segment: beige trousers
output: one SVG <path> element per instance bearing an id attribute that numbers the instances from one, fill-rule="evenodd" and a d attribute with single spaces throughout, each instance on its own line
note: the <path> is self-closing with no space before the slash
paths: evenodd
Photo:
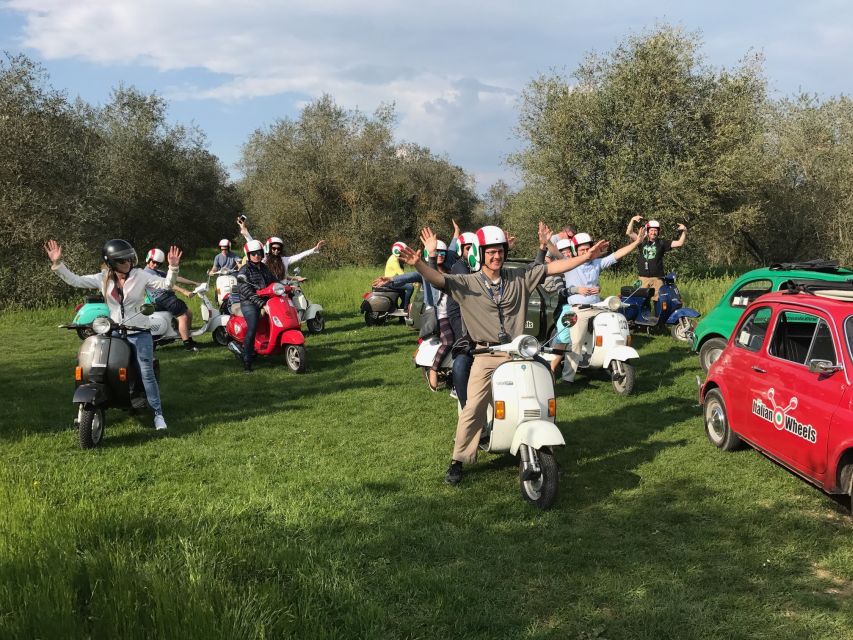
<path id="1" fill-rule="evenodd" d="M 566 353 L 566 360 L 563 371 L 563 380 L 573 382 L 581 359 L 583 344 L 589 332 L 588 328 L 590 318 L 594 317 L 603 311 L 602 309 L 589 308 L 583 309 L 574 306 L 573 309 L 577 315 L 577 321 L 575 325 L 571 327 L 570 332 L 572 343 L 571 351 Z"/>
<path id="2" fill-rule="evenodd" d="M 481 431 L 486 421 L 488 407 L 492 400 L 491 381 L 494 370 L 501 364 L 509 359 L 509 354 L 480 354 L 475 356 L 470 373 L 467 391 L 468 395 L 466 404 L 458 419 L 453 456 L 453 460 L 465 463 L 474 463 L 476 459 Z"/>
<path id="3" fill-rule="evenodd" d="M 642 287 L 647 288 L 655 287 L 655 293 L 652 299 L 653 301 L 657 301 L 659 296 L 659 292 L 664 283 L 661 278 L 640 276 L 639 278 Z"/>

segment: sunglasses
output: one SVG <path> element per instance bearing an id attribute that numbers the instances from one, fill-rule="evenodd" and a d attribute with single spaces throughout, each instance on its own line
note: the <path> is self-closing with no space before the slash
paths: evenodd
<path id="1" fill-rule="evenodd" d="M 247 253 L 250 257 L 253 256 L 263 256 L 263 251 L 251 251 Z"/>
<path id="2" fill-rule="evenodd" d="M 272 245 L 270 248 L 271 251 L 281 251 L 282 249 L 282 247 L 278 245 Z"/>
<path id="3" fill-rule="evenodd" d="M 131 262 L 132 261 L 128 258 L 124 258 L 120 259 L 114 259 L 115 264 L 126 264 Z"/>

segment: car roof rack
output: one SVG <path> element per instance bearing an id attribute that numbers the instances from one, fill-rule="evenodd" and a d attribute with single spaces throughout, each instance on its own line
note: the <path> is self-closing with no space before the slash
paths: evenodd
<path id="1" fill-rule="evenodd" d="M 840 266 L 837 261 L 815 259 L 813 260 L 798 262 L 786 262 L 771 264 L 769 270 L 792 270 L 813 271 L 831 273 L 836 273 L 847 272 L 848 270 Z"/>
<path id="2" fill-rule="evenodd" d="M 853 302 L 853 278 L 842 281 L 808 280 L 796 279 L 785 281 L 780 287 L 780 291 L 784 294 L 797 294 L 801 293 L 813 295 L 839 300 Z"/>

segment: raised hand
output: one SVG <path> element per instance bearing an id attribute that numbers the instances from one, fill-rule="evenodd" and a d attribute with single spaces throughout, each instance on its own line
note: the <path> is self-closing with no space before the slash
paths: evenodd
<path id="1" fill-rule="evenodd" d="M 632 222 L 638 222 L 643 219 L 643 216 L 641 215 L 636 215 L 631 218 Z"/>
<path id="2" fill-rule="evenodd" d="M 172 267 L 178 267 L 182 256 L 182 251 L 176 246 L 171 246 L 168 253 L 168 264 Z"/>
<path id="3" fill-rule="evenodd" d="M 438 240 L 436 234 L 429 227 L 425 227 L 421 232 L 420 237 L 423 244 L 427 251 L 428 255 L 435 255 L 437 248 L 437 242 Z"/>
<path id="4" fill-rule="evenodd" d="M 638 231 L 637 233 L 637 237 L 635 241 L 639 244 L 641 242 L 646 238 L 647 234 L 647 230 L 645 226 L 641 226 Z"/>
<path id="5" fill-rule="evenodd" d="M 321 240 L 315 245 L 314 250 L 314 251 L 318 251 L 325 245 L 326 241 L 325 240 Z"/>
<path id="6" fill-rule="evenodd" d="M 454 230 L 453 238 L 460 236 L 460 229 L 455 219 L 451 219 L 451 220 Z"/>
<path id="7" fill-rule="evenodd" d="M 400 249 L 399 255 L 399 259 L 409 266 L 415 266 L 418 261 L 420 261 L 420 253 L 413 250 L 407 246 Z"/>
<path id="8" fill-rule="evenodd" d="M 514 249 L 515 244 L 517 239 L 516 236 L 514 236 L 507 234 L 507 243 L 508 247 L 510 250 Z"/>
<path id="9" fill-rule="evenodd" d="M 588 255 L 590 255 L 592 259 L 596 259 L 602 257 L 607 254 L 609 247 L 609 242 L 605 240 L 601 240 L 592 246 Z"/>
<path id="10" fill-rule="evenodd" d="M 551 230 L 544 222 L 540 221 L 538 224 L 538 237 L 540 245 L 546 245 L 549 241 L 552 235 L 553 235 Z"/>
<path id="11" fill-rule="evenodd" d="M 62 253 L 61 247 L 55 240 L 51 239 L 43 246 L 52 264 L 57 264 L 60 262 Z"/>
<path id="12" fill-rule="evenodd" d="M 686 226 L 682 223 L 680 223 L 677 225 L 677 229 L 682 232 L 683 232 L 687 230 Z"/>

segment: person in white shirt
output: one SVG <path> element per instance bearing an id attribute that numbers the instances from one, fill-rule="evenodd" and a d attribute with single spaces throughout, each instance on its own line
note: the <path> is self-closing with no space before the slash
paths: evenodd
<path id="1" fill-rule="evenodd" d="M 283 256 L 284 248 L 282 239 L 277 237 L 270 237 L 267 242 L 265 262 L 272 272 L 275 277 L 279 280 L 288 278 L 288 267 L 306 257 L 317 254 L 325 243 L 322 239 L 313 247 L 302 252 L 289 256 Z M 241 235 L 249 242 L 254 239 L 248 231 L 245 221 L 238 219 Z M 278 269 L 276 257 L 280 258 L 283 269 Z"/>
<path id="2" fill-rule="evenodd" d="M 108 307 L 111 319 L 118 323 L 131 316 L 137 315 L 133 320 L 133 325 L 144 330 L 134 333 L 128 333 L 127 338 L 133 349 L 139 368 L 148 403 L 154 414 L 154 427 L 159 430 L 165 430 L 167 426 L 162 410 L 159 387 L 154 373 L 153 340 L 148 328 L 150 324 L 149 317 L 138 313 L 145 302 L 146 290 L 156 290 L 171 289 L 177 281 L 180 260 L 182 253 L 178 247 L 171 246 L 168 255 L 169 268 L 166 278 L 152 275 L 137 267 L 138 258 L 135 250 L 126 240 L 114 239 L 104 244 L 102 258 L 106 266 L 101 272 L 83 276 L 71 272 L 63 262 L 61 246 L 54 240 L 49 240 L 44 247 L 52 265 L 52 269 L 62 280 L 74 287 L 100 290 Z"/>

